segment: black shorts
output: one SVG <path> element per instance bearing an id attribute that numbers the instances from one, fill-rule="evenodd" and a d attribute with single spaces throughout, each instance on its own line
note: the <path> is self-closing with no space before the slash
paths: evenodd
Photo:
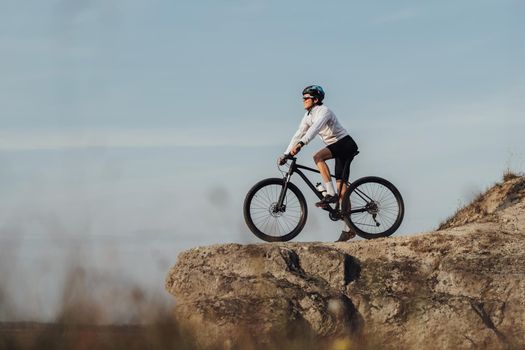
<path id="1" fill-rule="evenodd" d="M 335 174 L 336 180 L 341 180 L 348 181 L 349 177 L 350 169 L 350 164 L 358 150 L 358 147 L 354 140 L 348 135 L 347 135 L 335 143 L 327 146 L 327 148 L 331 151 L 332 155 L 335 160 Z"/>

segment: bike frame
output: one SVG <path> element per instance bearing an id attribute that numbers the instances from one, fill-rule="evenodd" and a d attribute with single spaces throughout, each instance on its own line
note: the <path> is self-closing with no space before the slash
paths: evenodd
<path id="1" fill-rule="evenodd" d="M 291 177 L 294 173 L 300 174 L 299 175 L 308 186 L 316 195 L 320 199 L 324 198 L 322 195 L 304 173 L 299 169 L 302 169 L 313 172 L 320 173 L 320 171 L 306 166 L 301 165 L 296 163 L 297 158 L 293 157 L 292 156 L 291 161 L 292 161 L 289 169 L 284 178 L 284 185 L 281 191 L 277 204 L 276 208 L 282 208 L 287 188 L 290 181 Z M 329 205 L 321 209 L 327 210 L 332 216 L 336 217 L 341 214 L 339 209 L 340 203 L 338 200 L 334 208 Z M 354 209 L 356 210 L 351 209 L 348 213 L 351 214 L 369 211 L 367 208 Z M 358 192 L 358 195 L 365 199 L 363 196 L 368 197 L 369 201 L 373 200 L 364 194 L 365 193 L 359 194 Z M 349 187 L 351 183 L 348 181 L 344 183 Z M 336 177 L 333 175 L 329 175 L 333 178 Z M 339 188 L 339 193 L 341 193 L 341 188 Z"/>

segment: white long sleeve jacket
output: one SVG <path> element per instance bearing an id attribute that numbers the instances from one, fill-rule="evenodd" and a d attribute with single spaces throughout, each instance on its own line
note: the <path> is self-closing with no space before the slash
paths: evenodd
<path id="1" fill-rule="evenodd" d="M 311 110 L 306 112 L 298 128 L 284 154 L 289 154 L 292 148 L 301 141 L 306 145 L 318 134 L 325 144 L 329 145 L 334 143 L 348 135 L 347 131 L 343 128 L 332 111 L 324 105 L 316 105 Z"/>

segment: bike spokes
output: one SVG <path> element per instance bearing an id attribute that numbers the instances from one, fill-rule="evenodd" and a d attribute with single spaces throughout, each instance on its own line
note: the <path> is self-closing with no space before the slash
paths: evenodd
<path id="1" fill-rule="evenodd" d="M 249 211 L 254 226 L 260 231 L 267 235 L 278 237 L 286 235 L 297 227 L 301 221 L 302 215 L 301 203 L 296 195 L 291 191 L 286 192 L 282 206 L 278 206 L 279 197 L 283 186 L 279 184 L 271 184 L 262 188 L 254 194 L 250 204 Z"/>
<path id="2" fill-rule="evenodd" d="M 391 184 L 381 181 L 369 181 L 358 184 L 352 190 L 349 197 L 351 205 L 350 212 L 350 220 L 358 230 L 369 236 L 377 235 L 378 236 L 384 236 L 391 231 L 396 229 L 399 224 L 399 218 L 402 217 L 402 204 L 396 193 L 390 188 Z"/>

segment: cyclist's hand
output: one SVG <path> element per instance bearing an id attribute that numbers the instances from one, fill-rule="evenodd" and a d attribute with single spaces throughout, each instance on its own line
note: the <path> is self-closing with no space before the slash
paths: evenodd
<path id="1" fill-rule="evenodd" d="M 294 147 L 290 152 L 291 155 L 294 156 L 298 154 L 302 147 L 302 145 L 303 144 L 299 143 L 294 146 Z"/>
<path id="2" fill-rule="evenodd" d="M 284 165 L 287 161 L 288 158 L 287 155 L 283 155 L 279 157 L 277 162 L 279 166 L 280 166 Z"/>

